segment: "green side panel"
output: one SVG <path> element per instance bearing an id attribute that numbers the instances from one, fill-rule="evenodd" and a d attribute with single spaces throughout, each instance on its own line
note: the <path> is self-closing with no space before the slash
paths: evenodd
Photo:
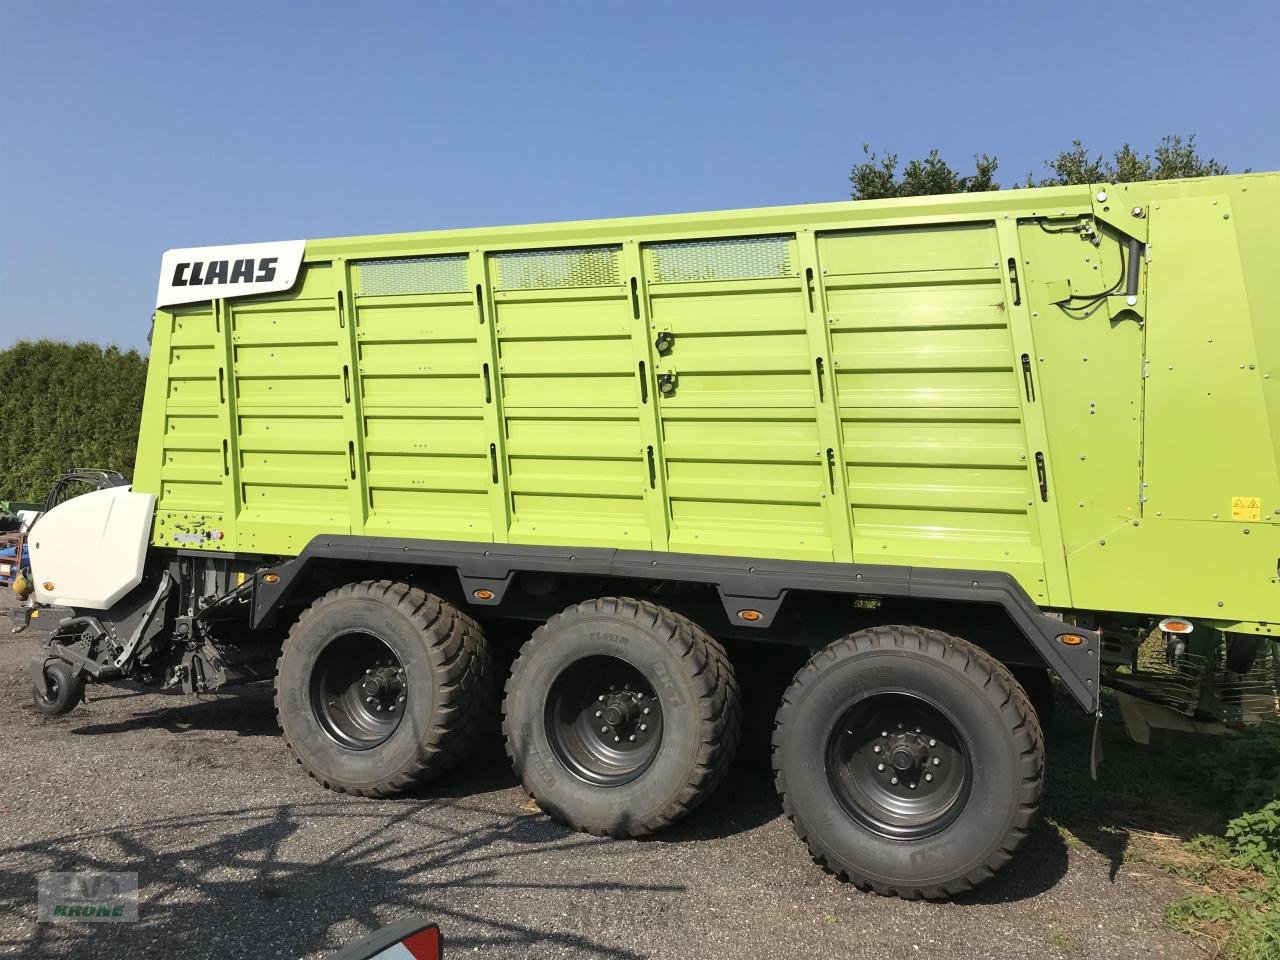
<path id="1" fill-rule="evenodd" d="M 795 267 L 794 236 L 776 236 L 649 244 L 644 252 L 652 338 L 665 333 L 672 345 L 654 358 L 658 377 L 672 377 L 670 393 L 657 393 L 669 511 L 670 547 L 673 551 L 833 560 L 833 533 L 824 502 L 828 489 L 826 461 L 816 415 L 815 360 L 809 347 L 804 292 Z"/>
<path id="2" fill-rule="evenodd" d="M 157 310 L 134 485 L 158 495 L 156 545 L 290 555 L 324 532 L 632 549 L 1008 571 L 1044 606 L 1196 616 L 1265 633 L 1280 627 L 1280 175 L 1264 174 L 1173 182 L 1045 189 L 308 242 L 302 277 L 289 294 Z M 1129 239 L 1142 244 L 1132 304 L 1123 288 Z"/>
<path id="3" fill-rule="evenodd" d="M 1034 350 L 1029 352 L 1024 375 L 1041 401 L 1047 421 L 1048 456 L 1064 549 L 1068 555 L 1140 517 L 1142 434 L 1143 345 L 1144 329 L 1141 317 L 1130 311 L 1114 316 L 1105 301 L 1085 310 L 1063 311 L 1055 301 L 1063 288 L 1085 297 L 1108 289 L 1123 277 L 1124 269 L 1115 241 L 1096 247 L 1065 228 L 1089 211 L 1080 209 L 1071 218 L 1053 219 L 1048 230 L 1036 221 L 1018 227 L 1025 295 L 1030 309 Z M 1070 564 L 1073 592 L 1092 586 L 1085 572 Z"/>
<path id="4" fill-rule="evenodd" d="M 621 278 L 622 247 L 612 245 L 603 247 L 501 252 L 490 256 L 489 271 L 493 281 L 498 364 L 496 381 L 501 405 L 510 526 L 506 536 L 510 542 L 648 548 L 655 543 L 645 500 L 648 472 L 640 420 L 641 386 L 632 350 L 633 301 Z"/>
<path id="5" fill-rule="evenodd" d="M 215 542 L 203 536 L 204 531 L 223 527 L 227 518 L 224 509 L 226 426 L 224 411 L 227 384 L 223 359 L 221 322 L 213 304 L 193 304 L 158 316 L 147 388 L 147 401 L 158 400 L 160 409 L 145 411 L 148 425 L 158 426 L 158 448 L 147 466 L 158 467 L 158 477 L 151 487 L 160 493 L 155 522 L 157 543 L 188 548 L 215 548 Z M 167 363 L 154 363 L 156 356 L 167 357 Z"/>
<path id="6" fill-rule="evenodd" d="M 1260 632 L 1280 632 L 1280 385 L 1280 273 L 1280 192 L 1277 178 L 1271 175 L 1129 186 L 1123 206 L 1142 205 L 1149 220 L 1149 250 L 1145 270 L 1145 324 L 1115 306 L 1092 323 L 1094 348 L 1109 342 L 1122 361 L 1104 368 L 1094 365 L 1104 351 L 1088 348 L 1090 375 L 1076 381 L 1111 416 L 1110 442 L 1077 428 L 1086 417 L 1080 400 L 1053 397 L 1057 410 L 1076 412 L 1059 420 L 1057 437 L 1067 438 L 1090 463 L 1072 483 L 1082 501 L 1101 497 L 1110 487 L 1111 499 L 1086 508 L 1093 522 L 1068 544 L 1070 577 L 1077 604 L 1126 611 L 1171 610 L 1180 615 L 1253 623 Z M 1140 437 L 1135 441 L 1130 423 L 1140 402 Z M 1131 344 L 1142 336 L 1141 357 Z M 1066 357 L 1080 375 L 1083 363 Z"/>
<path id="7" fill-rule="evenodd" d="M 360 532 L 360 518 L 352 516 L 347 490 L 354 473 L 354 449 L 344 424 L 345 408 L 351 403 L 352 373 L 345 335 L 345 319 L 337 304 L 338 269 L 331 264 L 310 264 L 292 298 L 228 302 L 230 328 L 235 411 L 235 439 L 239 479 L 236 545 L 239 550 L 270 553 L 297 553 L 318 528 L 337 533 Z"/>
<path id="8" fill-rule="evenodd" d="M 493 539 L 495 531 L 489 508 L 490 462 L 486 449 L 484 421 L 485 385 L 477 355 L 482 331 L 469 285 L 465 255 L 356 263 L 358 286 L 354 312 L 367 488 L 366 532 L 391 536 L 448 539 Z"/>
<path id="9" fill-rule="evenodd" d="M 1273 517 L 1280 512 L 1280 473 L 1277 461 L 1276 426 L 1265 403 L 1266 373 L 1259 373 L 1260 349 L 1255 337 L 1229 196 L 1160 200 L 1152 209 L 1149 311 L 1155 316 L 1184 316 L 1187 323 L 1153 323 L 1148 327 L 1144 476 L 1147 498 L 1145 514 L 1180 519 L 1231 519 L 1233 500 L 1243 496 L 1258 512 L 1265 503 Z M 1196 437 L 1193 449 L 1188 448 L 1188 435 Z"/>
<path id="10" fill-rule="evenodd" d="M 1047 601 L 1041 544 L 1033 511 L 1032 477 L 1021 409 L 1022 375 L 1013 354 L 995 224 L 861 230 L 824 235 L 819 241 L 830 329 L 856 560 L 1005 570 L 1017 576 L 1041 602 Z"/>

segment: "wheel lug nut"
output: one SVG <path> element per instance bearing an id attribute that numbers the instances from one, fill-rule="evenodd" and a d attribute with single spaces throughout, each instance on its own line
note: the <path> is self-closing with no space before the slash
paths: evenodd
<path id="1" fill-rule="evenodd" d="M 896 776 L 892 777 L 891 778 L 891 784 L 896 785 L 899 783 L 898 779 Z"/>
<path id="2" fill-rule="evenodd" d="M 646 724 L 641 723 L 639 727 L 640 731 L 645 731 L 648 729 L 647 724 Z"/>
<path id="3" fill-rule="evenodd" d="M 595 711 L 594 716 L 598 718 L 602 717 L 602 711 Z"/>
<path id="4" fill-rule="evenodd" d="M 614 736 L 614 742 L 616 743 L 620 742 L 620 738 L 618 736 Z"/>
<path id="5" fill-rule="evenodd" d="M 397 702 L 401 703 L 405 702 L 406 698 L 405 695 L 400 695 L 398 698 Z"/>
<path id="6" fill-rule="evenodd" d="M 599 700 L 597 701 L 604 701 L 606 696 L 602 695 L 598 695 L 597 699 Z"/>
<path id="7" fill-rule="evenodd" d="M 372 669 L 366 669 L 365 672 L 366 675 L 368 675 L 372 673 Z"/>
<path id="8" fill-rule="evenodd" d="M 600 729 L 601 734 L 602 733 L 607 733 L 608 731 L 608 727 L 603 725 Z"/>
<path id="9" fill-rule="evenodd" d="M 878 763 L 876 768 L 878 772 L 883 772 L 886 766 L 882 763 Z"/>
<path id="10" fill-rule="evenodd" d="M 366 703 L 370 704 L 374 703 L 374 698 L 372 697 L 366 697 Z"/>
<path id="11" fill-rule="evenodd" d="M 877 754 L 881 753 L 882 749 L 880 745 L 875 745 L 873 748 L 873 752 Z"/>
<path id="12" fill-rule="evenodd" d="M 629 736 L 629 741 L 635 741 L 637 736 L 633 734 Z"/>
<path id="13" fill-rule="evenodd" d="M 917 786 L 917 784 L 916 783 L 912 783 L 908 785 L 910 789 L 915 790 Z"/>
<path id="14" fill-rule="evenodd" d="M 397 705 L 393 704 L 387 708 L 390 712 L 394 712 L 396 710 L 396 706 Z"/>
<path id="15" fill-rule="evenodd" d="M 941 758 L 935 756 L 932 760 L 933 766 L 937 766 L 941 764 Z"/>
<path id="16" fill-rule="evenodd" d="M 924 778 L 927 782 L 931 782 L 933 779 L 933 775 L 930 773 L 926 773 Z"/>
<path id="17" fill-rule="evenodd" d="M 928 746 L 932 748 L 933 747 L 935 747 L 937 743 L 935 739 L 929 739 L 928 742 Z"/>
<path id="18" fill-rule="evenodd" d="M 887 731 L 882 731 L 880 736 L 885 739 L 888 735 Z"/>
<path id="19" fill-rule="evenodd" d="M 651 708 L 645 707 L 643 710 L 643 714 L 647 715 L 651 713 Z"/>

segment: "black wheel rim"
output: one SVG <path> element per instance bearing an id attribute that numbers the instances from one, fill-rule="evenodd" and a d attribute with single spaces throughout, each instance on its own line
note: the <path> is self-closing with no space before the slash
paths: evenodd
<path id="1" fill-rule="evenodd" d="M 579 778 L 596 785 L 617 786 L 631 781 L 644 772 L 657 754 L 663 733 L 663 714 L 660 702 L 648 680 L 638 669 L 620 658 L 597 655 L 579 660 L 561 673 L 552 684 L 546 701 L 545 722 L 549 742 L 558 759 Z"/>
<path id="2" fill-rule="evenodd" d="M 846 710 L 827 737 L 826 764 L 830 784 L 841 805 L 854 820 L 873 832 L 893 839 L 916 840 L 941 832 L 959 816 L 968 799 L 972 783 L 972 766 L 968 745 L 948 715 L 919 697 L 903 692 L 877 694 L 860 700 Z"/>
<path id="3" fill-rule="evenodd" d="M 344 634 L 334 639 L 322 650 L 312 670 L 310 684 L 310 698 L 317 721 L 326 734 L 339 745 L 354 750 L 370 749 L 384 743 L 397 730 L 406 709 L 409 692 L 406 673 L 400 660 L 386 643 L 374 635 L 360 632 Z"/>
<path id="4" fill-rule="evenodd" d="M 61 688 L 60 684 L 56 676 L 49 673 L 45 673 L 46 686 L 43 690 L 37 687 L 36 692 L 37 697 L 44 703 L 48 704 L 52 704 L 57 702 Z"/>
<path id="5" fill-rule="evenodd" d="M 36 686 L 35 693 L 40 702 L 51 706 L 58 702 L 62 689 L 62 683 L 59 670 L 46 667 L 43 674 L 45 682 L 45 687 Z"/>

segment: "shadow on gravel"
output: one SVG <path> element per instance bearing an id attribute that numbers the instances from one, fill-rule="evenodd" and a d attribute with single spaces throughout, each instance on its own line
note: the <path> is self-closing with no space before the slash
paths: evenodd
<path id="1" fill-rule="evenodd" d="M 1012 903 L 1032 898 L 1048 892 L 1066 875 L 1069 865 L 1067 846 L 1058 833 L 1042 824 L 1037 824 L 1010 863 L 993 878 L 969 893 L 955 899 L 956 904 L 973 906 Z"/>
<path id="2" fill-rule="evenodd" d="M 1088 772 L 1093 721 L 1059 694 L 1058 710 L 1047 736 L 1049 783 L 1042 811 L 1044 822 L 1069 842 L 1086 846 L 1108 859 L 1113 881 L 1126 859 L 1134 855 L 1133 840 L 1158 835 L 1185 841 L 1202 834 L 1220 834 L 1234 812 L 1225 801 L 1217 766 L 1224 741 L 1213 736 L 1154 730 L 1149 746 L 1136 744 L 1128 737 L 1113 700 L 1104 697 L 1102 735 L 1104 756 L 1095 782 Z"/>
<path id="3" fill-rule="evenodd" d="M 69 732 L 79 736 L 104 736 L 142 729 L 164 729 L 171 733 L 180 733 L 189 730 L 224 731 L 243 736 L 275 735 L 280 731 L 275 718 L 270 685 L 244 687 L 198 699 L 182 694 L 172 694 L 172 704 L 137 713 L 127 719 L 104 723 L 87 723 L 73 727 Z M 71 714 L 72 721 L 92 716 L 80 712 Z M 138 693 L 122 689 L 124 696 L 111 698 L 117 701 Z M 148 690 L 144 692 L 154 697 L 167 697 L 171 695 Z"/>
<path id="4" fill-rule="evenodd" d="M 621 960 L 643 956 L 602 942 L 592 933 L 604 918 L 593 914 L 588 904 L 605 900 L 611 909 L 679 897 L 684 886 L 618 882 L 567 883 L 541 879 L 539 864 L 549 855 L 603 842 L 569 833 L 540 818 L 518 815 L 499 817 L 456 801 L 375 803 L 337 799 L 168 818 L 78 834 L 61 840 L 0 848 L 0 912 L 12 916 L 33 910 L 33 873 L 43 870 L 133 871 L 141 875 L 139 924 L 35 925 L 33 940 L 0 943 L 30 956 L 209 956 L 298 956 L 339 946 L 328 934 L 332 924 L 354 920 L 361 930 L 346 930 L 343 941 L 363 935 L 402 915 L 422 914 L 441 923 L 452 951 L 558 947 L 575 956 Z M 558 921 L 558 929 L 488 916 L 467 905 L 499 889 L 508 902 L 559 895 L 585 907 Z M 316 835 L 333 836 L 320 822 L 340 817 L 342 842 L 326 856 L 315 858 L 310 849 Z M 478 830 L 449 825 L 474 810 L 489 824 Z M 413 846 L 387 839 L 394 836 L 414 838 Z M 515 874 L 529 881 L 503 880 Z M 518 908 L 503 915 L 521 916 Z"/>

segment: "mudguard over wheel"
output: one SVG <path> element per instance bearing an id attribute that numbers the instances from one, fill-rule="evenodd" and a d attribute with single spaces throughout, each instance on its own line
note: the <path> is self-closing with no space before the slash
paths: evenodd
<path id="1" fill-rule="evenodd" d="M 306 610 L 291 629 L 278 664 L 275 693 L 277 714 L 288 746 L 309 774 L 329 789 L 371 797 L 388 796 L 443 773 L 470 755 L 493 717 L 494 697 L 490 652 L 479 625 L 449 603 L 407 584 L 382 580 L 348 584 L 323 595 Z"/>
<path id="2" fill-rule="evenodd" d="M 1043 783 L 1044 750 L 1040 726 L 1029 700 L 1006 668 L 976 646 L 935 630 L 896 626 L 863 630 L 833 643 L 811 657 L 785 694 L 775 725 L 773 764 L 784 809 L 818 863 L 864 889 L 911 899 L 950 897 L 973 888 L 1006 864 L 1026 836 L 1036 813 Z"/>
<path id="3" fill-rule="evenodd" d="M 721 645 L 682 615 L 647 602 L 621 598 L 603 598 L 569 608 L 540 627 L 522 649 L 507 683 L 503 726 L 512 766 L 543 810 L 566 825 L 595 834 L 626 837 L 646 835 L 671 824 L 705 799 L 722 779 L 737 747 L 742 714 L 737 683 Z"/>

